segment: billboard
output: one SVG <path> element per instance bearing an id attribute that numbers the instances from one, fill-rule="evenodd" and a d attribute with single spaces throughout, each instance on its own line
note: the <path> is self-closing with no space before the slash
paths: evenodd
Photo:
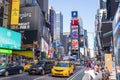
<path id="1" fill-rule="evenodd" d="M 72 39 L 74 39 L 78 38 L 78 29 L 72 29 Z"/>
<path id="2" fill-rule="evenodd" d="M 11 30 L 5 29 L 7 28 L 0 27 L 0 48 L 14 49 L 20 50 L 21 48 L 21 34 L 17 32 Z"/>
<path id="3" fill-rule="evenodd" d="M 19 17 L 20 5 L 20 0 L 12 0 L 12 4 L 11 13 L 11 20 L 10 24 L 13 25 L 18 25 L 19 21 Z"/>
<path id="4" fill-rule="evenodd" d="M 38 25 L 39 23 L 42 19 L 39 15 L 40 14 L 39 9 L 37 6 L 33 6 L 31 7 L 24 7 L 20 9 L 20 14 L 19 21 L 18 28 L 22 30 L 31 30 L 29 29 L 34 30 L 38 29 L 36 28 L 40 26 Z M 39 17 L 41 18 L 38 18 Z"/>
<path id="5" fill-rule="evenodd" d="M 12 50 L 4 49 L 0 49 L 0 54 L 12 54 Z"/>
<path id="6" fill-rule="evenodd" d="M 72 26 L 77 26 L 79 24 L 78 19 L 72 19 Z"/>
<path id="7" fill-rule="evenodd" d="M 78 40 L 76 39 L 72 39 L 72 49 L 73 49 L 77 50 L 78 48 Z"/>
<path id="8" fill-rule="evenodd" d="M 41 50 L 42 52 L 46 52 L 48 55 L 49 46 L 47 42 L 42 38 L 42 44 L 41 42 L 42 45 Z"/>
<path id="9" fill-rule="evenodd" d="M 76 26 L 71 26 L 73 30 L 73 28 L 78 28 L 78 25 L 74 25 Z"/>
<path id="10" fill-rule="evenodd" d="M 37 40 L 37 32 L 39 31 L 35 30 L 20 30 L 22 31 L 18 31 L 22 34 L 22 44 L 32 44 L 34 43 L 32 42 Z"/>
<path id="11" fill-rule="evenodd" d="M 106 53 L 105 56 L 105 68 L 106 66 L 111 73 L 112 70 L 112 54 L 110 53 Z"/>
<path id="12" fill-rule="evenodd" d="M 79 40 L 80 41 L 79 44 L 80 47 L 84 47 L 84 36 L 82 35 L 80 35 Z"/>
<path id="13" fill-rule="evenodd" d="M 72 11 L 71 14 L 72 18 L 77 18 L 78 16 L 78 11 Z"/>

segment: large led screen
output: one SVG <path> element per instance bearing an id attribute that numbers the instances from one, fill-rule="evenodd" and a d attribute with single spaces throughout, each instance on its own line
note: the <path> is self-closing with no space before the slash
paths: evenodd
<path id="1" fill-rule="evenodd" d="M 78 29 L 72 29 L 72 37 L 73 39 L 78 38 Z"/>
<path id="2" fill-rule="evenodd" d="M 78 49 L 78 40 L 77 39 L 73 39 L 72 42 L 72 49 Z"/>
<path id="3" fill-rule="evenodd" d="M 17 32 L 11 30 L 1 27 L 0 28 L 0 48 L 14 49 L 20 50 L 21 48 L 21 34 Z"/>

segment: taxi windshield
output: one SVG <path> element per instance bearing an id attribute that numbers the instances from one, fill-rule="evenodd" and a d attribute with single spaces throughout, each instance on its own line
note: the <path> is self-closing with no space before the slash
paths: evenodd
<path id="1" fill-rule="evenodd" d="M 68 67 L 69 64 L 67 63 L 58 62 L 55 66 L 60 67 Z"/>

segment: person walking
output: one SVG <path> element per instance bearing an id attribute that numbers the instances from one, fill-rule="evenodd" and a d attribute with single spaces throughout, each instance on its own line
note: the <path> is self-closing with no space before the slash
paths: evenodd
<path id="1" fill-rule="evenodd" d="M 83 80 L 102 80 L 102 72 L 99 71 L 99 66 L 97 65 L 95 65 L 94 68 L 88 69 L 85 70 L 85 73 L 82 79 Z"/>

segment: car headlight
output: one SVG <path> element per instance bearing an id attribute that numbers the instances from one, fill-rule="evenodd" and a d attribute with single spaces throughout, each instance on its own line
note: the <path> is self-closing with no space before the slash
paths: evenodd
<path id="1" fill-rule="evenodd" d="M 42 69 L 42 67 L 37 68 L 40 69 Z"/>
<path id="2" fill-rule="evenodd" d="M 6 69 L 1 69 L 0 72 L 4 72 L 5 70 Z"/>

